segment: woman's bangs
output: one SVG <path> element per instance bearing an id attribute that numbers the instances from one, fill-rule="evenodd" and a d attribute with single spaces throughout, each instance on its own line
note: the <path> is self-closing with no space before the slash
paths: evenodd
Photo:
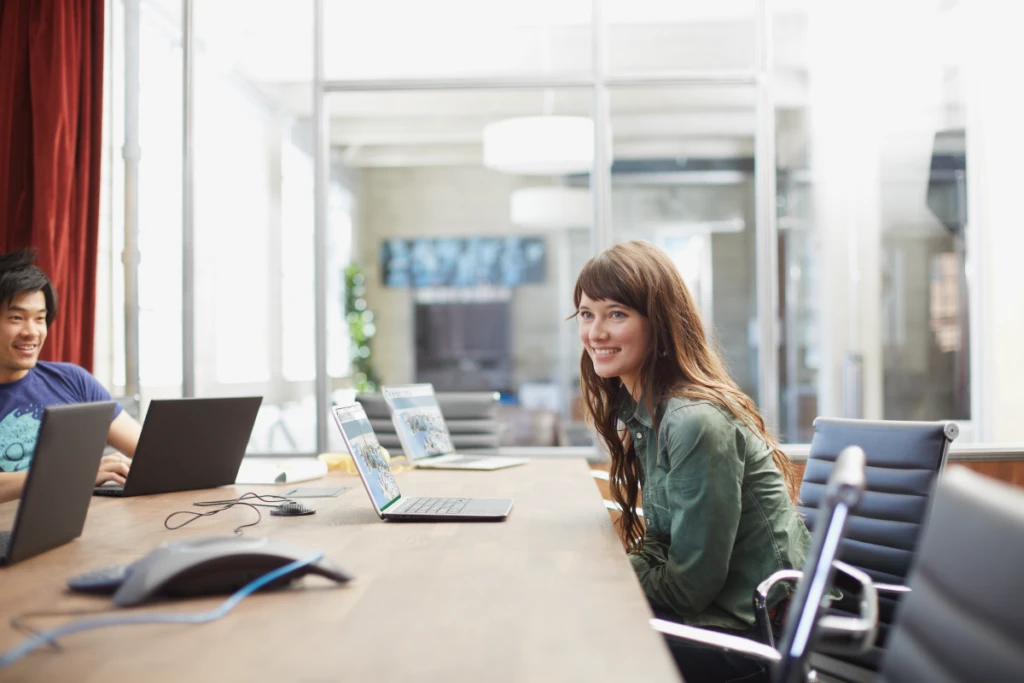
<path id="1" fill-rule="evenodd" d="M 646 298 L 642 292 L 632 292 L 628 286 L 628 278 L 619 266 L 610 259 L 604 257 L 591 260 L 582 270 L 577 280 L 576 297 L 576 305 L 579 306 L 582 293 L 592 300 L 610 300 L 625 305 L 646 315 Z"/>

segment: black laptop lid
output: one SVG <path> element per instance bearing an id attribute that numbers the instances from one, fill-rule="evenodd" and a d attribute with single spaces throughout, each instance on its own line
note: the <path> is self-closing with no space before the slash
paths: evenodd
<path id="1" fill-rule="evenodd" d="M 234 483 L 263 397 L 250 397 L 164 399 L 151 401 L 124 489 L 124 496 L 130 496 L 211 488 Z"/>
<path id="2" fill-rule="evenodd" d="M 105 447 L 114 409 L 114 401 L 46 407 L 41 423 L 34 454 L 18 508 L 6 562 L 12 564 L 68 542 L 78 537 L 83 529 L 99 465 Z"/>

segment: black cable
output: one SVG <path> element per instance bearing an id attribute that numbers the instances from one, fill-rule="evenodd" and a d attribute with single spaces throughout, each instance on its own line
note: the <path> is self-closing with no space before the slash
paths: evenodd
<path id="1" fill-rule="evenodd" d="M 203 513 L 188 510 L 172 512 L 164 521 L 165 528 L 169 530 L 177 530 L 202 517 L 211 516 L 240 504 L 246 506 L 257 512 L 257 521 L 234 528 L 235 535 L 241 535 L 243 528 L 254 526 L 260 523 L 262 516 L 257 506 L 274 508 L 285 502 L 293 502 L 288 497 L 270 494 L 261 495 L 254 492 L 247 492 L 237 498 L 224 500 L 194 502 L 193 505 L 202 507 L 220 505 L 218 509 Z M 191 519 L 173 527 L 169 524 L 169 520 L 179 514 L 194 515 Z M 261 502 L 246 502 L 251 500 L 258 500 Z"/>
<path id="2" fill-rule="evenodd" d="M 291 502 L 289 498 L 282 496 L 270 494 L 258 494 L 254 492 L 248 492 L 235 499 L 222 500 L 216 501 L 204 501 L 192 503 L 195 506 L 204 506 L 225 505 L 243 502 L 250 499 L 257 499 L 262 503 L 248 503 L 251 505 L 259 505 L 269 507 L 275 507 L 284 502 Z"/>
<path id="3" fill-rule="evenodd" d="M 248 507 L 257 513 L 257 520 L 253 522 L 236 527 L 233 532 L 237 535 L 241 535 L 243 528 L 255 526 L 262 520 L 262 516 L 259 510 L 255 505 L 248 503 L 236 501 L 228 504 L 223 507 L 207 512 L 201 513 L 188 510 L 173 512 L 165 518 L 164 525 L 168 530 L 176 530 L 181 528 L 202 517 L 211 516 L 224 511 L 230 509 L 236 505 L 242 505 Z M 170 526 L 169 520 L 179 514 L 193 515 L 192 518 L 176 526 Z"/>

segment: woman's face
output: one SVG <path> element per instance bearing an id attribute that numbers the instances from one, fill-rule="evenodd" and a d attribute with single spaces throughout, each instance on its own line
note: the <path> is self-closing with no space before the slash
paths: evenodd
<path id="1" fill-rule="evenodd" d="M 651 332 L 648 319 L 632 308 L 611 300 L 593 300 L 583 293 L 577 315 L 581 340 L 593 363 L 596 374 L 604 378 L 619 377 L 635 400 L 639 399 L 640 386 L 636 386 L 639 371 L 650 346 Z"/>

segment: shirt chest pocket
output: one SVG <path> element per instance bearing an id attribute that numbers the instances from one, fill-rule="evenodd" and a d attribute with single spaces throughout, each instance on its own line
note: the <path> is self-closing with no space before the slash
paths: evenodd
<path id="1" fill-rule="evenodd" d="M 647 533 L 655 537 L 666 538 L 670 535 L 671 515 L 668 505 L 668 494 L 664 486 L 656 486 L 643 491 L 643 501 L 644 519 Z"/>

